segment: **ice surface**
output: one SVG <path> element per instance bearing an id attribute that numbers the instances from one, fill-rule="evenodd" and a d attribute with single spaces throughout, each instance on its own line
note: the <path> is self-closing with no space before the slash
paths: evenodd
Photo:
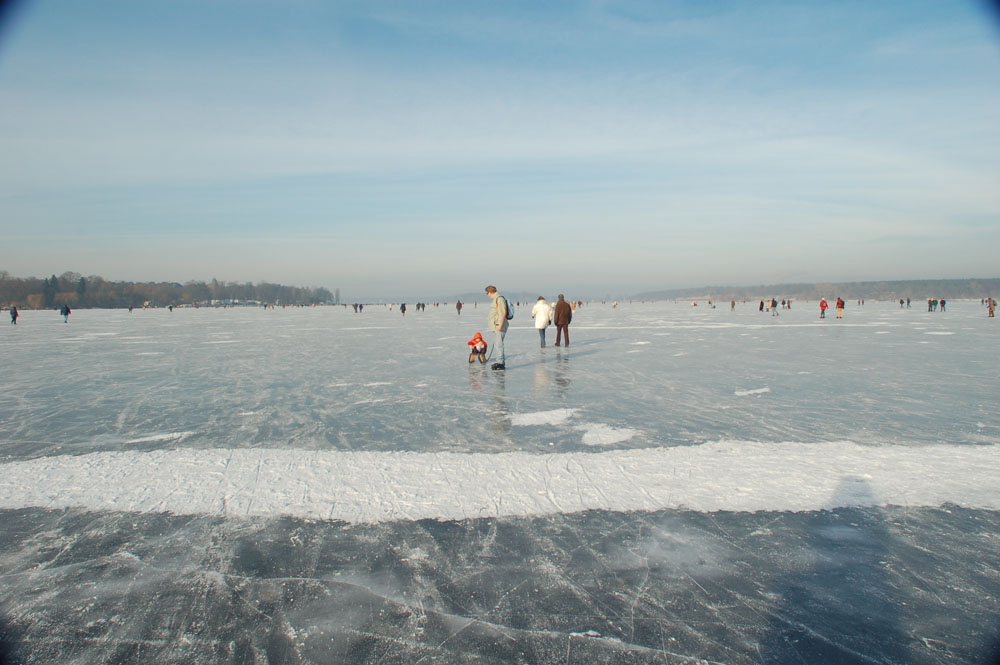
<path id="1" fill-rule="evenodd" d="M 978 302 L 955 302 L 942 314 L 871 302 L 823 322 L 809 302 L 771 318 L 749 305 L 716 309 L 679 304 L 586 305 L 574 314 L 572 348 L 540 347 L 530 321 L 512 322 L 505 373 L 467 363 L 466 339 L 485 326 L 486 311 L 441 307 L 406 314 L 372 306 L 360 315 L 344 308 L 115 311 L 77 310 L 66 325 L 56 312 L 23 312 L 18 324 L 3 329 L 0 398 L 0 579 L 3 649 L 35 663 L 465 662 L 469 663 L 858 662 L 909 663 L 983 662 L 996 632 L 1000 601 L 1000 420 L 995 409 L 1000 383 L 991 358 L 1000 330 Z"/>

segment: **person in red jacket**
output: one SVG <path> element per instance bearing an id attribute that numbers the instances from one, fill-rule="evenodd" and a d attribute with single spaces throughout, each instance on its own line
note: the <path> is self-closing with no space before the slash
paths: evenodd
<path id="1" fill-rule="evenodd" d="M 820 302 L 820 319 L 825 318 L 825 313 L 829 305 L 825 299 L 826 298 L 822 298 Z"/>
<path id="2" fill-rule="evenodd" d="M 842 298 L 838 297 L 836 302 L 837 314 L 836 318 L 840 319 L 843 317 L 843 313 L 845 305 L 845 303 Z"/>
<path id="3" fill-rule="evenodd" d="M 480 363 L 485 363 L 487 346 L 480 332 L 476 332 L 473 337 L 466 343 L 470 348 L 469 363 L 471 364 L 478 357 Z"/>

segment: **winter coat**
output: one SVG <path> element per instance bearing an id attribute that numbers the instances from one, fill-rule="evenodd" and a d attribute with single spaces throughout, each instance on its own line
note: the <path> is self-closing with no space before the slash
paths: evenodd
<path id="1" fill-rule="evenodd" d="M 467 345 L 471 347 L 469 352 L 476 353 L 480 353 L 485 352 L 487 345 L 481 334 L 477 332 L 472 339 L 467 342 Z"/>
<path id="2" fill-rule="evenodd" d="M 543 300 L 538 300 L 532 309 L 531 314 L 535 321 L 535 329 L 544 329 L 548 326 L 552 319 L 552 308 Z"/>
<path id="3" fill-rule="evenodd" d="M 555 305 L 553 317 L 553 323 L 557 325 L 567 325 L 571 322 L 572 316 L 572 309 L 569 303 L 562 299 L 560 299 Z"/>
<path id="4" fill-rule="evenodd" d="M 506 299 L 497 292 L 494 292 L 491 296 L 491 305 L 488 317 L 488 329 L 491 331 L 500 331 L 504 332 L 507 330 L 509 323 L 506 317 L 507 312 Z"/>

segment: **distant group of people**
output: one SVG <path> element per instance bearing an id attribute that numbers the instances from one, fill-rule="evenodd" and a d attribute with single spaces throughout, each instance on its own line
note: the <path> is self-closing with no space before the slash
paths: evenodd
<path id="1" fill-rule="evenodd" d="M 845 301 L 839 297 L 836 300 L 837 319 L 842 319 L 845 306 Z M 826 310 L 829 308 L 829 304 L 825 298 L 821 298 L 819 305 L 820 307 L 820 318 L 825 319 Z"/>
<path id="2" fill-rule="evenodd" d="M 16 306 L 12 305 L 10 309 L 11 324 L 16 326 L 20 314 Z M 71 310 L 68 304 L 64 304 L 59 310 L 64 319 L 64 323 L 68 323 L 68 318 L 71 313 Z"/>
<path id="3" fill-rule="evenodd" d="M 779 301 L 773 297 L 769 300 L 761 300 L 759 304 L 759 311 L 762 312 L 770 311 L 773 316 L 778 316 Z M 791 309 L 791 300 L 782 299 L 780 302 L 781 309 Z M 731 306 L 731 311 L 735 311 L 736 299 L 732 299 L 730 304 Z M 712 304 L 710 300 L 708 304 Z"/>
<path id="4" fill-rule="evenodd" d="M 421 303 L 419 302 L 414 305 L 417 311 L 426 311 L 426 303 Z M 403 316 L 405 316 L 407 309 L 406 303 L 400 303 L 400 311 Z"/>
<path id="5" fill-rule="evenodd" d="M 928 312 L 932 312 L 937 311 L 939 305 L 942 312 L 946 311 L 946 301 L 943 299 L 928 298 Z"/>
<path id="6" fill-rule="evenodd" d="M 557 330 L 556 346 L 569 346 L 569 338 L 568 327 L 572 319 L 573 307 L 565 298 L 563 294 L 559 294 L 557 302 L 554 306 L 548 304 L 543 296 L 539 296 L 534 305 L 531 312 L 535 327 L 539 331 L 540 347 L 546 348 L 546 328 L 553 323 Z M 498 354 L 497 360 L 490 367 L 494 370 L 505 370 L 505 336 L 509 326 L 509 321 L 513 319 L 513 307 L 494 285 L 485 286 L 485 293 L 490 299 L 487 326 L 489 331 L 493 333 L 493 352 Z M 470 348 L 469 363 L 473 363 L 477 358 L 481 364 L 486 362 L 487 344 L 481 333 L 477 332 L 467 343 Z M 460 316 L 461 310 L 461 302 L 455 305 Z"/>
<path id="7" fill-rule="evenodd" d="M 360 303 L 354 303 L 350 305 L 355 313 L 363 313 L 364 304 Z M 418 311 L 425 311 L 428 303 L 418 302 L 413 307 Z M 402 302 L 399 306 L 399 311 L 405 316 L 407 309 L 407 304 Z M 391 312 L 393 308 L 393 304 L 391 303 L 386 305 Z M 461 307 L 461 303 L 459 300 L 457 306 L 460 314 Z M 436 302 L 432 305 L 437 308 L 440 303 Z M 343 304 L 345 308 L 349 305 Z"/>

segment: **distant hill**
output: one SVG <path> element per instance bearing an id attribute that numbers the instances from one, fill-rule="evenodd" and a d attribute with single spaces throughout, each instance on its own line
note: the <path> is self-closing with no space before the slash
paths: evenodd
<path id="1" fill-rule="evenodd" d="M 719 300 L 741 299 L 757 300 L 767 297 L 816 300 L 822 297 L 842 297 L 846 299 L 894 300 L 901 298 L 921 299 L 934 298 L 950 299 L 996 297 L 1000 292 L 1000 278 L 975 278 L 971 279 L 879 281 L 824 283 L 800 283 L 742 286 L 712 286 L 672 289 L 645 292 L 634 295 L 633 299 L 645 300 L 702 299 L 710 297 Z"/>

